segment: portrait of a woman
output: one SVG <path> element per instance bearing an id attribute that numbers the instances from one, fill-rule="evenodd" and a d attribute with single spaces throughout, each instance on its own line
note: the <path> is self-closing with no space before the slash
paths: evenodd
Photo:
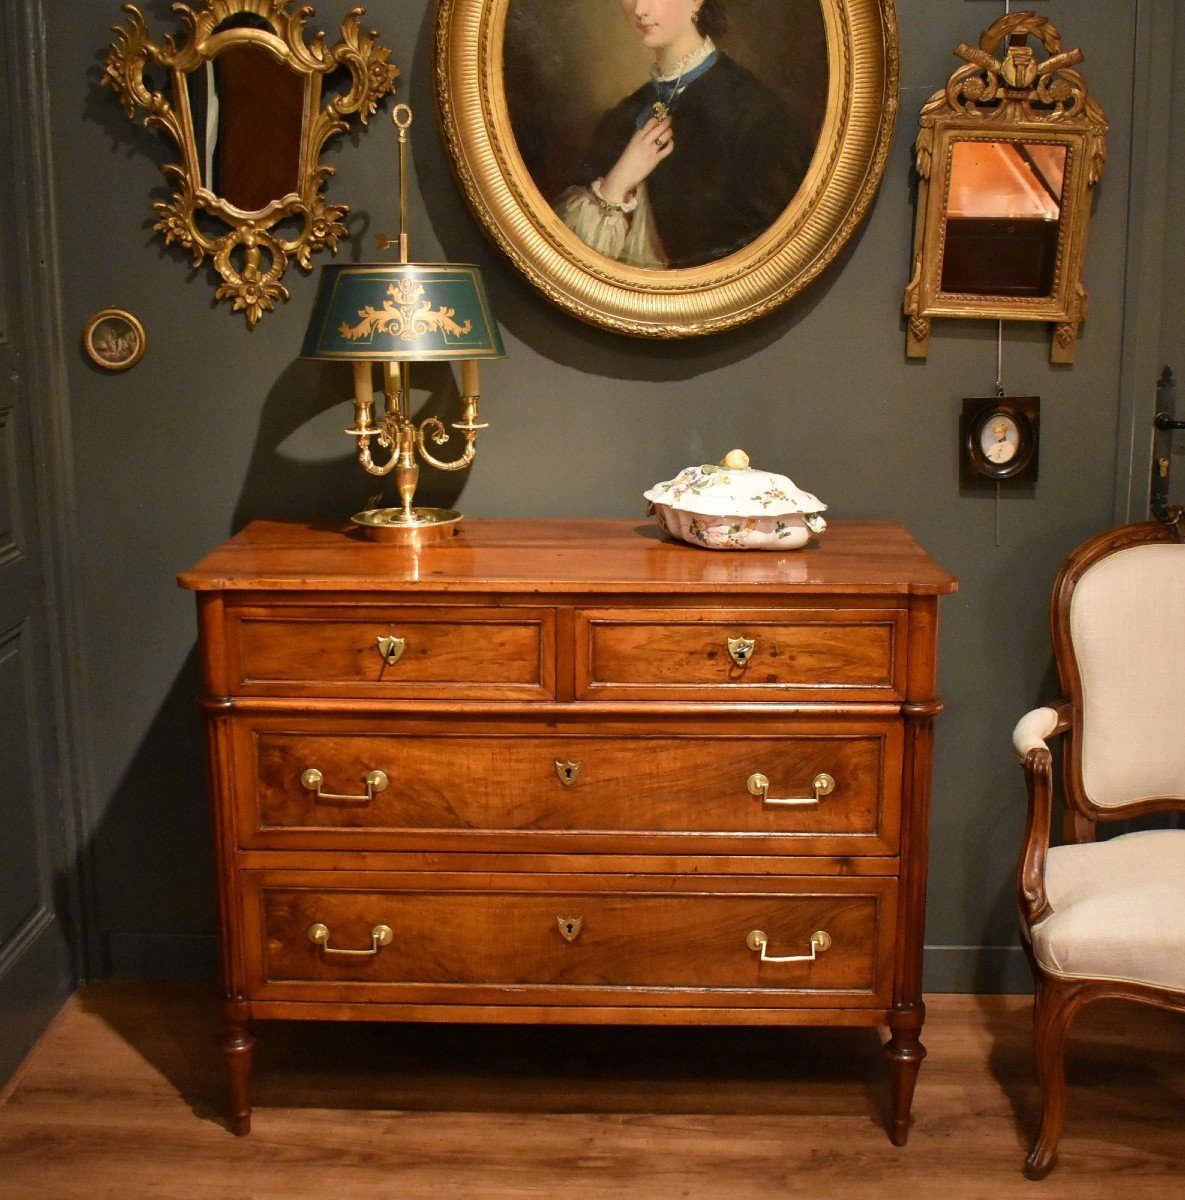
<path id="1" fill-rule="evenodd" d="M 767 230 L 792 200 L 807 171 L 814 143 L 788 101 L 725 51 L 729 19 L 724 0 L 616 0 L 628 29 L 652 57 L 648 79 L 599 117 L 583 157 L 552 204 L 557 216 L 590 247 L 609 258 L 633 266 L 657 269 L 687 268 L 718 260 L 745 247 Z"/>

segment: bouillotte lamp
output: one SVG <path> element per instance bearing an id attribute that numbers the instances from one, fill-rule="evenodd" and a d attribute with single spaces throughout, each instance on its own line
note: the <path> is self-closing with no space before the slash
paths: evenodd
<path id="1" fill-rule="evenodd" d="M 322 268 L 314 307 L 300 357 L 353 362 L 355 423 L 345 432 L 357 439 L 359 463 L 372 475 L 385 476 L 393 472 L 401 506 L 366 510 L 352 517 L 371 537 L 417 544 L 450 535 L 463 516 L 454 510 L 412 506 L 419 475 L 417 456 L 438 469 L 449 471 L 466 468 L 475 456 L 477 434 L 488 426 L 479 420 L 478 360 L 506 357 L 478 266 L 462 264 L 408 262 L 406 156 L 411 109 L 402 103 L 392 113 L 399 132 L 399 261 L 395 263 L 331 264 Z M 463 419 L 450 425 L 465 438 L 461 455 L 445 462 L 433 456 L 424 442 L 442 445 L 451 438 L 440 419 L 432 415 L 417 425 L 410 413 L 410 363 L 431 360 L 461 361 Z M 372 370 L 375 360 L 382 364 L 383 411 L 376 416 Z M 385 462 L 374 461 L 372 442 L 389 454 Z"/>

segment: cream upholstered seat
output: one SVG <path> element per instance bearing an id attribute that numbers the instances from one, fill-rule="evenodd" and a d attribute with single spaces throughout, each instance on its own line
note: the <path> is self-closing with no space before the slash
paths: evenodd
<path id="1" fill-rule="evenodd" d="M 1185 829 L 1133 832 L 1102 842 L 1052 847 L 1048 854 L 1045 877 L 1049 913 L 1033 927 L 1030 934 L 1034 956 L 1044 971 L 1064 977 L 1110 980 L 1185 991 Z"/>
<path id="2" fill-rule="evenodd" d="M 1097 823 L 1185 808 L 1185 548 L 1178 523 L 1126 526 L 1090 540 L 1071 554 L 1058 576 L 1051 603 L 1052 636 L 1064 699 L 1025 715 L 1014 730 L 1014 749 L 1024 765 L 1029 795 L 1028 823 L 1017 875 L 1022 927 L 1036 982 L 1035 1035 L 1043 1104 L 1042 1127 L 1026 1161 L 1026 1174 L 1038 1179 L 1054 1168 L 1065 1108 L 1064 1045 L 1073 1014 L 1085 1003 L 1108 996 L 1185 1010 L 1185 830 L 1156 828 L 1095 841 Z M 1066 845 L 1050 846 L 1053 793 L 1052 754 L 1046 740 L 1063 734 L 1063 786 L 1066 811 Z"/>

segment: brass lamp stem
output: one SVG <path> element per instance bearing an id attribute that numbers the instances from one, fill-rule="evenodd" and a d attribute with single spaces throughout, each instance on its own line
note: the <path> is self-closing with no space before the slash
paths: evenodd
<path id="1" fill-rule="evenodd" d="M 412 111 L 406 103 L 396 104 L 392 112 L 392 120 L 398 130 L 399 187 L 399 260 L 401 264 L 409 263 L 409 249 L 407 209 L 407 160 L 408 133 L 412 120 Z"/>
<path id="2" fill-rule="evenodd" d="M 415 455 L 417 439 L 415 426 L 410 418 L 410 364 L 402 362 L 384 364 L 384 370 L 390 369 L 397 380 L 398 393 L 397 422 L 397 447 L 395 473 L 396 488 L 400 497 L 404 522 L 414 523 L 413 501 L 419 477 L 419 469 Z"/>

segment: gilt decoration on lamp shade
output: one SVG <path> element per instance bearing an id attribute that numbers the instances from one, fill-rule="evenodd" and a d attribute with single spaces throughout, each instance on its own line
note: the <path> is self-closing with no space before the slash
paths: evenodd
<path id="1" fill-rule="evenodd" d="M 320 359 L 402 361 L 489 359 L 506 356 L 479 269 L 467 264 L 375 263 L 371 264 L 330 264 L 323 268 L 314 307 L 300 356 Z"/>

